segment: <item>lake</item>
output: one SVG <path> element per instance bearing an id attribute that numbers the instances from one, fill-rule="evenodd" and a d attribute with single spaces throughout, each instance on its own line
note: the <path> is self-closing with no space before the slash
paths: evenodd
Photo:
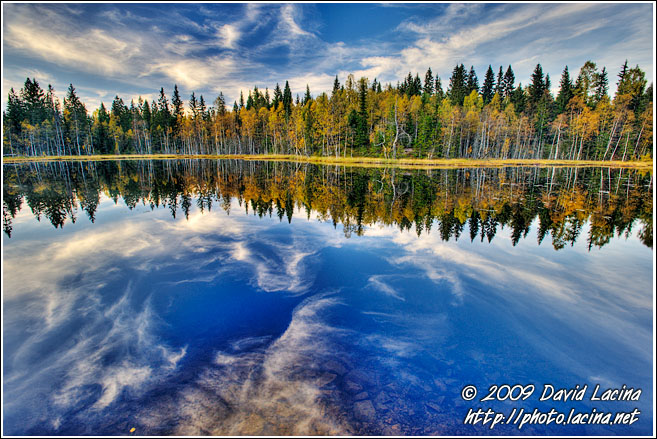
<path id="1" fill-rule="evenodd" d="M 229 160 L 132 161 L 3 164 L 3 277 L 4 433 L 10 435 L 344 435 L 651 435 L 653 427 L 653 217 L 651 172 L 603 168 L 494 168 L 411 170 Z M 606 389 L 633 389 L 627 401 L 591 400 L 597 384 L 599 397 Z M 472 412 L 480 408 L 505 415 L 503 423 L 475 422 Z M 563 413 L 558 422 L 536 419 L 514 422 L 532 411 Z M 595 413 L 620 413 L 635 419 L 611 425 Z M 557 389 L 576 389 L 583 397 L 554 401 Z M 465 386 L 475 386 L 478 395 L 471 401 Z M 493 385 L 493 398 L 483 402 Z"/>

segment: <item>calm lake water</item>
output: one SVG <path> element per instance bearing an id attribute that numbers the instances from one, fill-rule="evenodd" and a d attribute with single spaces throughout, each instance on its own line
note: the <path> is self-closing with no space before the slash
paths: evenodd
<path id="1" fill-rule="evenodd" d="M 259 435 L 324 434 L 491 435 L 650 435 L 653 427 L 652 173 L 625 170 L 548 168 L 416 170 L 328 167 L 289 163 L 189 160 L 183 161 L 62 162 L 3 166 L 3 275 L 4 433 L 10 435 Z M 641 411 L 632 425 L 498 424 L 463 425 L 470 408 L 509 414 L 515 409 L 584 413 Z M 526 400 L 482 401 L 491 385 L 535 385 L 535 390 Z M 561 389 L 588 386 L 582 401 L 538 401 L 546 383 Z M 642 390 L 638 401 L 591 401 L 594 385 L 602 390 L 626 387 Z M 479 392 L 473 402 L 462 399 L 462 388 L 474 384 Z"/>

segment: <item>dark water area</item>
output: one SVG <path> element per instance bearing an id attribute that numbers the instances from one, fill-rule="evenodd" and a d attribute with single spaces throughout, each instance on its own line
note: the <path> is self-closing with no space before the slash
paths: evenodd
<path id="1" fill-rule="evenodd" d="M 650 435 L 653 427 L 653 259 L 652 172 L 603 168 L 527 168 L 416 170 L 341 167 L 269 162 L 183 160 L 179 161 L 66 162 L 3 164 L 3 381 L 4 434 L 21 435 Z M 569 414 L 636 412 L 633 424 L 603 422 L 529 422 L 520 427 L 509 414 L 535 411 Z M 510 416 L 497 425 L 464 423 L 469 411 L 481 408 Z M 557 389 L 585 389 L 581 400 L 538 400 L 547 384 Z M 590 400 L 597 384 L 599 397 L 606 389 L 634 388 L 632 401 Z M 512 399 L 482 401 L 491 386 L 516 385 Z M 465 400 L 461 391 L 469 384 L 479 390 L 475 399 Z"/>

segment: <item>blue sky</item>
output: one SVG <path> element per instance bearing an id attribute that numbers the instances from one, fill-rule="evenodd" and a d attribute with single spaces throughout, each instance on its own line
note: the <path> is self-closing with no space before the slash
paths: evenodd
<path id="1" fill-rule="evenodd" d="M 91 112 L 103 101 L 108 105 L 117 93 L 127 102 L 140 96 L 153 100 L 162 86 L 169 98 L 176 83 L 185 102 L 193 91 L 211 104 L 221 90 L 230 103 L 253 86 L 272 89 L 288 80 L 293 92 L 302 95 L 308 83 L 313 95 L 330 90 L 336 73 L 343 84 L 348 73 L 395 84 L 410 71 L 423 77 L 428 67 L 447 84 L 456 63 L 474 67 L 481 83 L 489 63 L 497 74 L 500 65 L 512 65 L 517 81 L 526 84 L 537 62 L 550 75 L 555 92 L 565 64 L 574 77 L 587 59 L 607 68 L 613 95 L 620 67 L 626 59 L 631 66 L 638 64 L 645 72 L 649 82 L 653 82 L 653 30 L 654 9 L 652 3 L 627 4 L 599 3 L 557 4 L 417 3 L 319 4 L 309 3 L 187 4 L 128 3 L 92 4 L 3 4 L 3 107 L 10 88 L 20 89 L 26 77 L 35 77 L 44 88 L 52 83 L 61 99 L 71 82 Z"/>

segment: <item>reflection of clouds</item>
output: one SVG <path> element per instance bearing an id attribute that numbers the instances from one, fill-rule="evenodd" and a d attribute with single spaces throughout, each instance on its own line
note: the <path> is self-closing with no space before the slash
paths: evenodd
<path id="1" fill-rule="evenodd" d="M 261 243 L 257 241 L 249 245 L 244 241 L 235 242 L 231 255 L 234 260 L 247 264 L 252 270 L 254 274 L 253 283 L 260 289 L 267 292 L 282 291 L 301 293 L 307 290 L 310 284 L 303 267 L 301 263 L 304 258 L 311 255 L 311 252 L 304 252 L 297 249 L 298 244 L 284 245 L 268 242 L 267 250 L 274 250 L 276 255 L 268 256 L 263 252 L 258 252 L 249 248 L 257 249 Z"/>
<path id="2" fill-rule="evenodd" d="M 374 275 L 369 277 L 368 281 L 368 285 L 382 292 L 387 295 L 395 298 L 402 301 L 406 300 L 392 287 L 383 280 L 387 276 L 381 275 Z"/>
<path id="3" fill-rule="evenodd" d="M 146 409 L 139 417 L 139 421 L 145 426 L 153 428 L 170 418 L 172 412 L 177 413 L 177 425 L 173 433 L 177 435 L 251 435 L 268 434 L 299 435 L 312 433 L 319 434 L 339 434 L 345 432 L 345 427 L 326 415 L 327 406 L 321 400 L 325 392 L 322 387 L 331 382 L 335 375 L 319 372 L 322 360 L 333 354 L 328 339 L 341 331 L 322 322 L 321 313 L 338 303 L 334 298 L 318 295 L 305 300 L 295 310 L 287 330 L 270 345 L 270 337 L 248 337 L 232 343 L 229 350 L 215 353 L 214 363 L 205 369 L 194 384 L 185 388 L 166 404 L 159 403 Z"/>
<path id="4" fill-rule="evenodd" d="M 271 240 L 259 232 L 269 225 L 257 219 L 196 212 L 183 219 L 171 221 L 165 209 L 148 215 L 132 215 L 96 228 L 69 229 L 45 242 L 14 240 L 5 251 L 3 268 L 6 275 L 4 281 L 5 337 L 15 344 L 5 350 L 5 390 L 8 400 L 7 411 L 15 420 L 21 411 L 35 414 L 31 418 L 40 426 L 47 417 L 54 429 L 66 424 L 73 415 L 89 420 L 95 415 L 106 416 L 123 396 L 138 397 L 177 371 L 177 366 L 187 353 L 186 348 L 172 349 L 155 336 L 160 323 L 147 298 L 151 290 L 138 290 L 125 283 L 129 275 L 151 276 L 157 271 L 176 276 L 163 279 L 164 285 L 191 282 L 218 283 L 226 274 L 241 277 L 262 291 L 283 291 L 298 294 L 307 291 L 312 280 L 306 267 L 308 259 L 316 251 L 308 247 L 310 240 L 296 232 L 281 240 Z M 311 321 L 318 309 L 329 305 L 330 298 L 305 305 L 297 311 L 287 332 L 257 359 L 270 385 L 261 390 L 279 394 L 297 414 L 300 433 L 304 422 L 318 423 L 320 418 L 317 403 L 318 385 L 289 376 L 285 389 L 277 389 L 276 375 L 289 366 L 289 358 L 299 362 L 322 355 L 309 340 L 329 328 Z M 234 347 L 239 351 L 258 344 L 258 340 L 240 340 Z M 273 409 L 278 404 L 263 396 L 259 399 L 263 409 Z M 244 369 L 247 357 L 236 355 L 237 361 L 232 367 Z M 188 406 L 194 406 L 193 389 L 187 389 Z M 21 425 L 19 431 L 25 431 L 30 425 Z M 36 399 L 44 402 L 36 405 L 31 402 Z M 101 205 L 114 203 L 104 199 Z"/>
<path id="5" fill-rule="evenodd" d="M 388 261 L 401 267 L 415 267 L 433 282 L 448 281 L 451 286 L 450 291 L 459 298 L 453 305 L 471 305 L 476 301 L 483 301 L 500 307 L 498 313 L 505 313 L 516 327 L 515 331 L 552 361 L 577 373 L 580 376 L 596 375 L 596 370 L 616 368 L 612 358 L 602 352 L 602 339 L 606 348 L 620 349 L 628 355 L 627 363 L 637 365 L 635 372 L 640 375 L 646 373 L 642 365 L 650 362 L 652 333 L 644 321 L 652 311 L 652 302 L 649 257 L 650 249 L 642 248 L 636 240 L 624 241 L 618 240 L 615 245 L 589 251 L 586 242 L 578 242 L 572 247 L 556 252 L 549 246 L 531 246 L 531 234 L 519 248 L 513 248 L 509 239 L 497 239 L 489 245 L 472 245 L 466 239 L 455 242 L 445 242 L 437 235 L 426 234 L 421 236 L 388 228 L 370 228 L 364 235 L 395 242 L 400 247 Z M 588 356 L 581 355 L 584 348 L 592 351 Z M 589 346 L 581 346 L 582 340 L 589 340 Z M 537 229 L 535 222 L 531 229 L 534 234 Z M 482 292 L 479 286 L 491 286 Z M 587 223 L 581 234 L 587 234 Z M 563 343 L 567 337 L 572 343 Z"/>
<path id="6" fill-rule="evenodd" d="M 452 285 L 452 293 L 461 298 L 465 293 L 460 276 L 465 276 L 487 282 L 497 286 L 508 287 L 510 291 L 533 293 L 537 290 L 549 296 L 572 302 L 577 289 L 565 276 L 555 276 L 555 272 L 564 268 L 543 257 L 529 258 L 522 261 L 522 266 L 518 266 L 513 254 L 502 248 L 504 240 L 475 248 L 481 252 L 468 251 L 464 248 L 442 240 L 438 235 L 425 234 L 418 237 L 412 233 L 400 232 L 390 228 L 386 229 L 377 228 L 373 232 L 374 236 L 388 238 L 404 248 L 403 255 L 391 258 L 390 262 L 400 265 L 405 264 L 413 265 L 421 269 L 429 279 L 435 282 L 446 281 Z M 494 256 L 482 250 L 494 250 Z M 437 265 L 437 259 L 444 263 Z M 365 233 L 370 236 L 370 228 Z M 518 288 L 519 284 L 523 284 L 522 288 Z"/>
<path id="7" fill-rule="evenodd" d="M 129 287 L 117 301 L 107 309 L 101 306 L 98 292 L 87 291 L 82 284 L 77 291 L 77 296 L 69 295 L 62 299 L 75 302 L 64 308 L 71 311 L 55 324 L 44 323 L 42 327 L 35 328 L 30 325 L 34 333 L 27 338 L 11 358 L 11 370 L 4 376 L 5 390 L 10 412 L 21 409 L 21 404 L 39 398 L 43 403 L 30 405 L 30 412 L 36 410 L 39 415 L 31 419 L 37 420 L 41 417 L 52 418 L 55 413 L 69 413 L 87 408 L 101 410 L 110 405 L 125 391 L 138 395 L 162 380 L 175 370 L 178 363 L 185 355 L 186 349 L 174 350 L 159 341 L 153 334 L 153 327 L 156 323 L 148 301 L 144 303 L 142 311 L 136 311 L 132 303 L 136 293 Z M 57 429 L 61 422 L 61 416 L 57 416 L 52 426 Z M 52 398 L 53 407 L 43 404 Z"/>

